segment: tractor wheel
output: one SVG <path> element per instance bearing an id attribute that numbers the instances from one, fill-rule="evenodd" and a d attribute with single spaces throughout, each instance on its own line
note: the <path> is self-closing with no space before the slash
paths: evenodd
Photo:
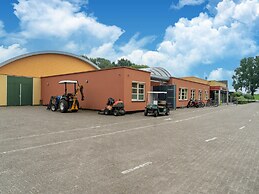
<path id="1" fill-rule="evenodd" d="M 53 111 L 53 112 L 57 110 L 55 104 L 51 104 L 51 108 L 50 106 L 51 111 Z"/>
<path id="2" fill-rule="evenodd" d="M 63 99 L 59 102 L 61 103 L 59 105 L 61 113 L 64 113 L 68 111 L 68 102 Z"/>
<path id="3" fill-rule="evenodd" d="M 158 115 L 158 110 L 155 110 L 154 113 L 154 117 L 157 117 Z"/>
<path id="4" fill-rule="evenodd" d="M 148 114 L 148 113 L 147 109 L 145 109 L 144 114 L 146 117 Z"/>

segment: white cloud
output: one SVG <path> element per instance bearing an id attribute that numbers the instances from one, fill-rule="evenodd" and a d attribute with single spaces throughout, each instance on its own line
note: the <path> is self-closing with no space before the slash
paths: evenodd
<path id="1" fill-rule="evenodd" d="M 27 40 L 27 42 L 32 41 L 44 42 L 49 41 L 48 46 L 52 49 L 59 49 L 63 50 L 65 48 L 70 49 L 71 52 L 87 52 L 90 48 L 99 46 L 110 42 L 114 43 L 123 34 L 123 30 L 116 26 L 109 26 L 98 22 L 97 19 L 81 11 L 80 9 L 82 5 L 86 5 L 88 1 L 78 0 L 46 0 L 42 1 L 34 0 L 20 0 L 14 4 L 14 13 L 20 21 L 21 32 L 17 36 L 18 38 Z M 13 37 L 9 37 L 10 40 Z M 71 41 L 71 40 L 73 40 L 73 45 Z"/>
<path id="2" fill-rule="evenodd" d="M 136 58 L 136 54 L 139 55 L 143 55 L 144 51 L 144 47 L 149 43 L 153 41 L 154 41 L 155 37 L 153 36 L 148 36 L 139 39 L 139 33 L 136 33 L 126 44 L 119 46 L 114 45 L 112 42 L 103 44 L 99 47 L 95 47 L 91 49 L 91 51 L 87 54 L 86 55 L 93 57 L 105 57 L 113 61 L 115 61 L 122 58 L 126 58 L 130 60 L 131 60 L 132 57 L 136 63 L 139 62 L 143 62 L 143 61 Z M 130 56 L 127 55 L 131 54 L 130 55 Z"/>
<path id="3" fill-rule="evenodd" d="M 114 61 L 121 58 L 126 58 L 135 63 L 144 64 L 151 66 L 160 66 L 169 70 L 173 76 L 182 76 L 193 74 L 191 70 L 203 65 L 221 64 L 222 60 L 232 59 L 240 59 L 245 56 L 259 54 L 258 44 L 255 40 L 259 27 L 259 4 L 258 0 L 241 0 L 237 2 L 233 0 L 224 0 L 218 3 L 215 9 L 215 15 L 211 16 L 206 13 L 200 13 L 197 17 L 190 19 L 180 18 L 178 22 L 167 27 L 163 40 L 158 44 L 156 49 L 152 50 L 145 49 L 148 44 L 154 40 L 155 36 L 149 36 L 140 38 L 138 33 L 131 38 L 128 42 L 123 45 L 118 45 L 116 42 L 124 32 L 121 28 L 100 23 L 96 18 L 82 11 L 80 6 L 87 6 L 88 0 L 47 0 L 43 1 L 33 0 L 20 0 L 14 5 L 15 13 L 20 21 L 21 30 L 17 33 L 10 34 L 5 42 L 13 46 L 15 42 L 20 44 L 15 49 L 25 51 L 21 48 L 27 48 L 28 51 L 33 51 L 41 49 L 56 50 L 63 50 L 79 54 L 85 54 L 91 57 L 103 57 Z M 204 1 L 186 1 L 179 1 L 179 5 L 193 5 Z M 0 22 L 0 35 L 5 33 L 3 23 Z M 2 50 L 9 48 L 2 46 Z"/>
<path id="4" fill-rule="evenodd" d="M 228 85 L 229 91 L 233 91 L 234 89 L 232 85 L 232 76 L 234 75 L 234 71 L 230 70 L 227 70 L 222 68 L 218 68 L 216 69 L 211 71 L 208 77 L 208 80 L 214 80 L 218 81 L 222 80 L 226 80 L 228 81 Z"/>
<path id="5" fill-rule="evenodd" d="M 203 4 L 206 0 L 179 0 L 178 4 L 176 4 L 172 3 L 171 6 L 172 9 L 180 9 L 184 7 L 185 6 L 192 6 L 199 5 Z"/>
<path id="6" fill-rule="evenodd" d="M 7 47 L 1 46 L 0 47 L 0 63 L 6 60 L 25 53 L 28 51 L 24 48 L 23 48 L 18 44 L 14 44 L 12 45 Z"/>
<path id="7" fill-rule="evenodd" d="M 259 29 L 259 2 L 256 0 L 241 0 L 238 4 L 231 0 L 224 0 L 216 6 L 217 12 L 214 17 L 210 16 L 206 13 L 202 13 L 197 17 L 190 19 L 182 18 L 176 23 L 166 29 L 164 39 L 158 46 L 156 50 L 150 51 L 138 47 L 135 49 L 127 49 L 122 52 L 113 45 L 109 44 L 109 50 L 113 50 L 112 54 L 116 52 L 119 58 L 123 57 L 127 58 L 136 63 L 145 64 L 152 66 L 162 66 L 169 70 L 175 76 L 184 76 L 190 74 L 194 74 L 190 71 L 198 66 L 214 64 L 221 64 L 223 60 L 238 60 L 248 55 L 254 55 L 258 53 L 259 49 L 254 36 L 255 32 Z M 137 46 L 137 41 L 129 41 Z M 252 12 L 247 13 L 248 9 Z M 134 48 L 132 44 L 130 48 Z M 104 55 L 108 57 L 110 55 Z"/>
<path id="8" fill-rule="evenodd" d="M 218 68 L 210 72 L 210 73 L 208 77 L 209 80 L 227 80 L 232 79 L 232 77 L 234 73 L 234 71 L 228 70 L 226 70 L 222 68 Z"/>

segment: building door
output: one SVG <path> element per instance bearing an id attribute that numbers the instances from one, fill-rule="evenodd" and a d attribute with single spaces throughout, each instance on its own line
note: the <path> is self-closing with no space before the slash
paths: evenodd
<path id="1" fill-rule="evenodd" d="M 153 91 L 163 91 L 167 92 L 167 100 L 166 98 L 167 103 L 170 108 L 176 109 L 176 86 L 174 85 L 163 85 L 159 86 L 153 86 Z"/>
<path id="2" fill-rule="evenodd" d="M 17 106 L 28 105 L 32 105 L 33 91 L 33 79 L 31 78 L 22 77 L 8 76 L 7 79 L 7 105 L 10 106 Z"/>

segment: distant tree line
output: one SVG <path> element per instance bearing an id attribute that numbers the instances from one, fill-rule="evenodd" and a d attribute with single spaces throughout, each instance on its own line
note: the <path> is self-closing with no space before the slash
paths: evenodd
<path id="1" fill-rule="evenodd" d="M 232 76 L 233 82 L 233 86 L 236 91 L 242 91 L 242 89 L 245 89 L 245 91 L 253 96 L 254 96 L 254 94 L 259 87 L 259 58 L 257 55 L 256 57 L 252 57 L 244 58 L 240 61 L 240 65 L 239 67 L 235 69 L 233 77 Z"/>
<path id="2" fill-rule="evenodd" d="M 89 58 L 86 56 L 82 56 L 85 58 L 89 60 L 95 64 L 102 69 L 105 69 L 115 67 L 129 67 L 137 69 L 146 68 L 150 67 L 146 65 L 142 65 L 136 64 L 131 62 L 130 60 L 126 59 L 123 58 L 119 60 L 116 62 L 111 62 L 110 60 L 103 58 Z"/>

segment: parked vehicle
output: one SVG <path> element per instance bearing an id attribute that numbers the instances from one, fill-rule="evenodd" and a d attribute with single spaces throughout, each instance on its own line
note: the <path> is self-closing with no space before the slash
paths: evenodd
<path id="1" fill-rule="evenodd" d="M 211 97 L 210 99 L 208 99 L 206 103 L 206 107 L 211 107 L 212 106 L 217 107 L 218 105 L 217 101 L 213 100 L 212 99 Z"/>
<path id="2" fill-rule="evenodd" d="M 167 92 L 160 92 L 150 91 L 152 92 L 148 92 L 148 102 L 145 108 L 144 115 L 147 116 L 149 114 L 153 114 L 154 117 L 157 117 L 159 115 L 169 115 L 170 113 L 170 109 L 167 104 L 166 99 Z"/>
<path id="3" fill-rule="evenodd" d="M 115 101 L 113 98 L 108 98 L 107 104 L 105 105 L 107 105 L 104 110 L 99 112 L 99 114 L 110 115 L 118 116 L 123 115 L 125 115 L 124 102 L 120 100 Z"/>
<path id="4" fill-rule="evenodd" d="M 204 106 L 205 108 L 205 103 L 203 101 L 199 100 L 198 103 L 199 107 L 203 108 Z"/>
<path id="5" fill-rule="evenodd" d="M 62 80 L 64 81 L 60 81 L 59 84 L 64 84 L 65 86 L 65 93 L 61 96 L 51 96 L 48 107 L 47 108 L 48 110 L 57 111 L 55 110 L 60 110 L 61 113 L 70 112 L 77 112 L 79 108 L 79 104 L 77 96 L 79 91 L 81 94 L 81 98 L 82 102 L 84 99 L 83 90 L 83 86 L 81 85 L 76 81 L 68 80 Z M 74 86 L 74 93 L 68 93 L 67 90 L 67 84 L 73 84 Z"/>
<path id="6" fill-rule="evenodd" d="M 196 100 L 194 100 L 191 98 L 188 103 L 187 106 L 187 108 L 194 107 L 198 108 L 199 106 L 199 102 Z"/>
<path id="7" fill-rule="evenodd" d="M 187 105 L 187 108 L 194 107 L 198 108 L 201 107 L 203 108 L 205 105 L 205 103 L 204 102 L 200 100 L 196 100 L 190 99 L 190 100 Z"/>

